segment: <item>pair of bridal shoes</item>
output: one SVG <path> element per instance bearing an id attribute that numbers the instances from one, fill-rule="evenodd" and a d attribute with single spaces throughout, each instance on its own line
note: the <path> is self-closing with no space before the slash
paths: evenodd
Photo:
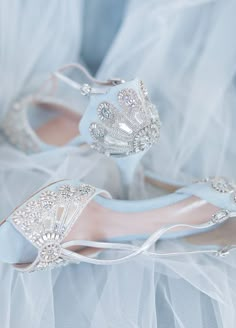
<path id="1" fill-rule="evenodd" d="M 140 201 L 113 200 L 108 192 L 96 188 L 81 181 L 71 180 L 56 181 L 40 190 L 19 206 L 0 224 L 0 261 L 14 265 L 17 270 L 28 272 L 53 268 L 62 265 L 84 262 L 101 265 L 108 265 L 122 263 L 142 254 L 151 257 L 206 253 L 223 256 L 228 254 L 230 250 L 235 248 L 236 242 L 234 235 L 236 210 L 236 185 L 223 178 L 209 178 L 186 187 L 171 185 L 152 176 L 149 181 L 169 190 L 169 194 L 158 198 Z M 80 64 L 70 64 L 53 73 L 49 80 L 50 88 L 46 90 L 46 96 L 41 90 L 37 94 L 24 97 L 16 102 L 6 116 L 1 127 L 8 141 L 21 150 L 27 153 L 44 152 L 54 148 L 69 145 L 80 147 L 88 146 L 101 153 L 112 157 L 120 169 L 122 179 L 125 189 L 133 181 L 136 168 L 140 160 L 151 147 L 158 142 L 160 134 L 160 121 L 157 109 L 151 102 L 143 82 L 137 79 L 126 82 L 121 79 L 95 80 Z M 77 110 L 53 95 L 60 80 L 90 100 L 82 117 Z M 159 241 L 177 239 L 185 245 L 186 252 L 160 252 L 157 248 Z M 30 113 L 35 105 L 50 113 L 48 121 L 40 126 L 33 126 L 30 122 Z M 69 68 L 78 68 L 91 81 L 91 85 L 78 83 L 63 73 Z M 118 250 L 125 255 L 115 259 L 101 259 L 98 255 L 104 250 Z M 139 245 L 130 243 L 137 240 Z"/>

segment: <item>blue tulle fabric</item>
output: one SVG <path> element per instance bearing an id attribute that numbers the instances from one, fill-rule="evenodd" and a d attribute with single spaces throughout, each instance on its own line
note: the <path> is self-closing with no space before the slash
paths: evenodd
<path id="1" fill-rule="evenodd" d="M 236 178 L 235 167 L 235 77 L 236 66 L 235 17 L 236 4 L 234 0 L 169 0 L 125 1 L 103 0 L 38 1 L 0 0 L 0 122 L 15 100 L 33 90 L 43 77 L 61 65 L 73 61 L 83 62 L 99 77 L 143 78 L 148 87 L 152 100 L 158 104 L 162 122 L 161 141 L 145 157 L 130 190 L 130 199 L 150 198 L 156 191 L 149 188 L 144 181 L 144 170 L 150 170 L 165 179 L 171 179 L 179 183 L 189 183 L 195 178 L 218 174 Z M 73 265 L 47 272 L 38 272 L 34 274 L 20 274 L 7 264 L 0 264 L 0 328 L 96 328 L 100 327 L 119 328 L 236 328 L 236 268 L 235 253 L 225 258 L 219 258 L 208 255 L 186 256 L 156 259 L 140 256 L 127 263 L 115 266 L 101 267 L 87 264 Z M 65 178 L 79 179 L 110 191 L 114 198 L 122 198 L 123 192 L 117 167 L 112 160 L 88 150 L 80 149 L 72 145 L 42 153 L 26 155 L 13 147 L 1 136 L 0 141 L 0 214 L 1 220 L 33 192 L 48 182 Z M 168 242 L 168 249 L 181 249 L 181 245 L 173 240 Z M 118 257 L 118 252 L 105 252 L 99 256 Z"/>

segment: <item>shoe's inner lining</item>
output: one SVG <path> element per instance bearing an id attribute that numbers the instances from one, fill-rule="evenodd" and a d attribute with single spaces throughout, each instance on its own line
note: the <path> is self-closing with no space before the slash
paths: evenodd
<path id="1" fill-rule="evenodd" d="M 175 191 L 181 187 L 181 186 L 168 183 L 164 182 L 160 180 L 145 176 L 145 182 L 147 183 L 147 187 L 149 191 L 153 197 L 159 197 L 160 195 L 164 195 L 175 192 Z"/>
<path id="2" fill-rule="evenodd" d="M 161 190 L 163 190 L 169 193 L 173 193 L 174 192 L 181 187 L 173 184 L 166 183 L 157 179 L 154 179 L 150 177 L 146 176 L 145 175 L 145 179 L 146 183 L 147 183 Z"/>
<path id="3" fill-rule="evenodd" d="M 63 146 L 77 136 L 78 136 L 79 132 L 78 128 L 81 117 L 81 115 L 60 104 L 55 104 L 40 102 L 35 102 L 36 110 L 44 110 L 44 116 L 46 111 L 48 117 L 48 121 L 39 126 L 34 129 L 38 137 L 45 143 L 52 145 L 59 146 Z"/>

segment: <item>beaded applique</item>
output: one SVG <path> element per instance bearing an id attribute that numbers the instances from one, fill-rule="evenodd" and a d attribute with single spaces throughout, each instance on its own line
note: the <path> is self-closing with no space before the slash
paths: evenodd
<path id="1" fill-rule="evenodd" d="M 20 209 L 14 212 L 11 218 L 15 226 L 38 250 L 38 256 L 33 264 L 33 271 L 40 269 L 51 268 L 63 264 L 67 264 L 61 255 L 61 244 L 63 240 L 68 234 L 70 232 L 71 228 L 87 204 L 95 194 L 96 190 L 94 187 L 86 184 L 80 184 L 78 187 L 70 184 L 60 185 L 56 190 L 46 189 L 38 193 L 35 200 L 30 200 L 23 205 Z"/>
<path id="2" fill-rule="evenodd" d="M 201 182 L 205 182 L 210 183 L 212 188 L 217 191 L 221 193 L 227 193 L 232 195 L 232 199 L 235 204 L 236 202 L 236 186 L 235 182 L 231 181 L 224 177 L 210 177 L 198 181 Z"/>
<path id="3" fill-rule="evenodd" d="M 141 152 L 148 149 L 159 140 L 160 130 L 160 121 L 157 109 L 150 101 L 148 97 L 148 93 L 142 81 L 140 81 L 139 88 L 139 93 L 130 88 L 125 88 L 118 92 L 117 98 L 120 108 L 117 108 L 112 104 L 108 102 L 103 102 L 99 104 L 97 111 L 98 121 L 90 124 L 90 134 L 94 141 L 92 145 L 96 150 L 109 156 L 118 156 L 120 157 Z"/>

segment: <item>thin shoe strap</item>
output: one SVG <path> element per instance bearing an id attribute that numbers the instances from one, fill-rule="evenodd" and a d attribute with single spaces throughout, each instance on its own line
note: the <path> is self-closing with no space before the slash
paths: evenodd
<path id="1" fill-rule="evenodd" d="M 84 66 L 78 63 L 71 63 L 66 65 L 65 65 L 58 69 L 54 74 L 57 73 L 61 73 L 69 69 L 73 68 L 77 69 L 83 73 L 88 79 L 91 82 L 100 85 L 107 86 L 119 84 L 124 82 L 125 81 L 119 78 L 115 78 L 106 80 L 105 81 L 99 80 L 93 77 Z"/>
<path id="2" fill-rule="evenodd" d="M 63 72 L 67 71 L 70 69 L 74 68 L 78 70 L 84 74 L 91 83 L 97 84 L 103 86 L 112 86 L 126 82 L 119 78 L 108 79 L 104 81 L 96 79 L 92 76 L 84 66 L 78 63 L 71 63 L 61 67 L 57 70 L 51 74 L 51 75 L 41 86 L 39 90 L 34 97 L 40 96 L 48 86 L 49 81 L 51 83 L 51 87 L 49 91 L 47 91 L 48 95 L 54 94 L 57 88 L 58 84 L 58 80 L 60 80 L 68 85 L 73 88 L 80 91 L 81 95 L 86 96 L 90 94 L 103 94 L 107 93 L 107 89 L 101 88 L 93 88 L 89 85 L 85 83 L 81 84 L 66 76 Z"/>
<path id="3" fill-rule="evenodd" d="M 59 79 L 68 85 L 75 89 L 80 91 L 80 93 L 84 96 L 86 96 L 90 94 L 103 94 L 107 93 L 107 89 L 101 88 L 95 88 L 91 87 L 88 83 L 82 84 L 76 82 L 62 73 L 67 70 L 73 68 L 77 69 L 83 73 L 91 83 L 103 86 L 113 86 L 122 83 L 126 82 L 118 78 L 110 79 L 104 81 L 100 80 L 94 78 L 83 65 L 76 63 L 72 63 L 64 66 L 59 69 L 55 72 L 54 71 L 53 76 Z"/>
<path id="4" fill-rule="evenodd" d="M 236 212 L 230 212 L 223 210 L 219 210 L 208 222 L 201 224 L 197 225 L 185 224 L 181 224 L 167 225 L 152 234 L 140 247 L 128 244 L 114 243 L 100 242 L 79 240 L 77 241 L 70 241 L 63 244 L 63 256 L 69 261 L 78 263 L 83 262 L 100 265 L 108 265 L 119 264 L 127 261 L 141 254 L 147 255 L 153 257 L 168 256 L 179 255 L 183 255 L 205 253 L 214 253 L 216 254 L 220 251 L 211 249 L 207 250 L 195 250 L 183 252 L 172 252 L 164 253 L 150 252 L 149 249 L 165 234 L 169 231 L 175 228 L 189 228 L 201 230 L 208 228 L 223 222 L 231 218 L 236 216 Z M 120 250 L 131 251 L 131 253 L 123 257 L 117 259 L 105 260 L 101 259 L 97 259 L 79 254 L 71 251 L 66 248 L 71 247 L 72 246 L 83 246 L 96 248 L 100 248 L 110 250 Z M 221 218 L 220 222 L 215 219 L 217 214 Z"/>

